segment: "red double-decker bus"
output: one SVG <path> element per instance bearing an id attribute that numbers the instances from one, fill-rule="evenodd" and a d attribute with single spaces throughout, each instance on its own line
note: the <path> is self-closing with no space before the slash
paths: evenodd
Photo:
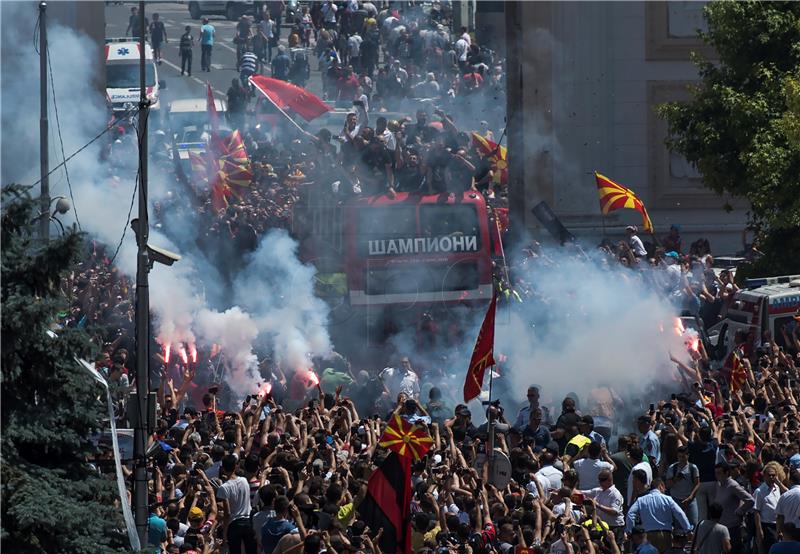
<path id="1" fill-rule="evenodd" d="M 489 299 L 492 293 L 492 244 L 486 207 L 482 194 L 466 192 L 458 196 L 399 193 L 393 198 L 383 195 L 356 199 L 346 204 L 343 210 L 343 247 L 349 303 L 352 308 L 375 306 L 410 305 L 428 306 L 438 304 L 472 302 Z"/>

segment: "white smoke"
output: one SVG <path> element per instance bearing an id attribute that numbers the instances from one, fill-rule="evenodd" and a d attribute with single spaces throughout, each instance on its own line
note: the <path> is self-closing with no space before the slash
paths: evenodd
<path id="1" fill-rule="evenodd" d="M 314 295 L 315 267 L 300 262 L 297 257 L 297 243 L 282 228 L 269 231 L 262 239 L 258 248 L 251 256 L 248 264 L 235 281 L 235 301 L 253 315 L 261 337 L 274 351 L 277 359 L 294 369 L 308 367 L 312 357 L 327 355 L 332 349 L 327 327 L 329 310 L 327 305 Z"/>
<path id="2" fill-rule="evenodd" d="M 215 343 L 219 345 L 223 355 L 227 357 L 226 366 L 230 368 L 230 372 L 226 376 L 226 381 L 237 396 L 241 397 L 253 391 L 253 386 L 258 377 L 256 372 L 257 360 L 253 350 L 253 344 L 259 332 L 258 328 L 250 315 L 242 311 L 240 307 L 236 306 L 221 313 L 206 309 L 200 310 L 197 317 L 197 330 L 200 337 L 207 343 Z"/>
<path id="3" fill-rule="evenodd" d="M 669 359 L 670 350 L 679 356 L 688 357 L 683 342 L 673 330 L 677 308 L 632 271 L 618 266 L 607 267 L 595 260 L 574 257 L 559 250 L 546 253 L 555 261 L 552 265 L 535 264 L 523 272 L 524 280 L 531 283 L 543 302 L 519 305 L 518 309 L 498 318 L 496 330 L 496 351 L 507 354 L 512 370 L 512 390 L 523 391 L 532 383 L 541 384 L 543 394 L 557 405 L 567 393 L 576 392 L 582 403 L 586 403 L 592 389 L 608 386 L 628 404 L 635 403 L 656 383 L 671 383 L 677 374 Z M 516 401 L 524 401 L 521 395 Z"/>
<path id="4" fill-rule="evenodd" d="M 297 261 L 297 244 L 284 232 L 268 234 L 237 282 L 237 287 L 247 287 L 233 299 L 225 298 L 217 268 L 211 266 L 207 257 L 193 246 L 204 230 L 196 227 L 196 219 L 183 214 L 176 225 L 167 226 L 162 233 L 154 224 L 153 202 L 172 199 L 176 185 L 151 162 L 148 182 L 151 220 L 150 243 L 181 253 L 182 259 L 169 268 L 156 264 L 150 275 L 150 300 L 155 322 L 153 332 L 163 344 L 194 343 L 197 338 L 202 345 L 218 344 L 228 363 L 231 388 L 242 396 L 256 385 L 254 343 L 257 339 L 284 361 L 297 368 L 308 363 L 310 357 L 330 351 L 325 304 L 313 296 L 314 269 Z M 121 244 L 119 239 L 127 225 L 137 173 L 137 151 L 134 133 L 131 129 L 108 161 L 102 155 L 109 142 L 109 133 L 90 145 L 68 163 L 75 208 L 62 219 L 71 224 L 77 211 L 83 231 L 105 244 L 111 256 L 119 243 L 119 252 L 113 263 L 132 279 L 136 274 L 136 246 L 134 234 L 129 227 Z M 37 7 L 35 3 L 1 2 L 3 20 L 15 22 L 5 27 L 2 37 L 3 60 L 2 71 L 2 182 L 34 183 L 38 180 L 39 139 L 38 72 L 39 58 L 31 41 L 36 23 Z M 104 96 L 95 86 L 105 68 L 97 63 L 102 45 L 51 20 L 47 31 L 56 99 L 50 91 L 50 167 L 62 161 L 56 133 L 55 100 L 67 157 L 94 138 L 109 122 Z M 51 196 L 69 195 L 63 168 L 51 175 Z M 136 217 L 138 199 L 134 198 L 131 217 Z M 151 111 L 151 132 L 158 116 Z M 217 309 L 209 307 L 211 297 Z M 243 309 L 231 301 L 240 301 Z"/>

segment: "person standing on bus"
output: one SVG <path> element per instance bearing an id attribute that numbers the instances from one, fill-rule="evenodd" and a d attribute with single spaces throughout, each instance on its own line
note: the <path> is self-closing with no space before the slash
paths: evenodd
<path id="1" fill-rule="evenodd" d="M 380 372 L 380 377 L 388 391 L 391 398 L 397 398 L 399 394 L 404 393 L 408 398 L 419 399 L 420 390 L 419 379 L 417 373 L 412 368 L 409 358 L 405 355 L 401 360 L 401 364 L 400 368 L 387 367 Z"/>

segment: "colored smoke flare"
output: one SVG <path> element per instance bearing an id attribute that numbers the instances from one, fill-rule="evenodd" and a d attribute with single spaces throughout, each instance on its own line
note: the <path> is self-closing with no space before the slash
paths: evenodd
<path id="1" fill-rule="evenodd" d="M 197 361 L 197 355 L 198 357 L 196 345 L 193 343 L 189 345 L 190 353 L 190 355 L 192 363 L 196 365 Z"/>
<path id="2" fill-rule="evenodd" d="M 695 337 L 691 338 L 689 344 L 691 350 L 695 352 L 698 352 L 699 348 L 699 339 L 696 335 Z"/>
<path id="3" fill-rule="evenodd" d="M 164 346 L 164 356 L 165 364 L 168 364 L 170 359 L 171 347 L 171 343 L 167 342 Z"/>
<path id="4" fill-rule="evenodd" d="M 179 350 L 179 353 L 181 358 L 184 365 L 188 365 L 188 356 L 185 348 L 182 344 Z"/>
<path id="5" fill-rule="evenodd" d="M 272 388 L 272 384 L 270 383 L 265 383 L 261 388 L 258 393 L 259 398 L 263 398 L 271 394 Z"/>
<path id="6" fill-rule="evenodd" d="M 683 336 L 685 332 L 685 328 L 680 318 L 676 318 L 675 323 L 675 330 L 678 336 L 681 337 Z"/>

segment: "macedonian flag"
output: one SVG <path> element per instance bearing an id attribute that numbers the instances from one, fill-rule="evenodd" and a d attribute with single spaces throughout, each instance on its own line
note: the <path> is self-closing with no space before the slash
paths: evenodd
<path id="1" fill-rule="evenodd" d="M 473 143 L 476 148 L 482 155 L 488 159 L 493 173 L 493 182 L 500 184 L 507 184 L 508 178 L 507 149 L 500 145 L 487 139 L 475 131 L 471 133 Z"/>
<path id="2" fill-rule="evenodd" d="M 427 431 L 424 427 L 412 424 L 407 421 L 399 415 L 395 414 L 389 421 L 379 441 L 379 445 L 395 452 L 402 456 L 413 457 L 415 461 L 420 460 L 432 446 L 432 439 Z"/>
<path id="3" fill-rule="evenodd" d="M 612 211 L 624 208 L 634 209 L 642 213 L 643 225 L 644 232 L 653 233 L 653 228 L 652 223 L 643 202 L 638 198 L 634 192 L 596 172 L 595 173 L 600 205 L 602 214 L 606 215 Z"/>

